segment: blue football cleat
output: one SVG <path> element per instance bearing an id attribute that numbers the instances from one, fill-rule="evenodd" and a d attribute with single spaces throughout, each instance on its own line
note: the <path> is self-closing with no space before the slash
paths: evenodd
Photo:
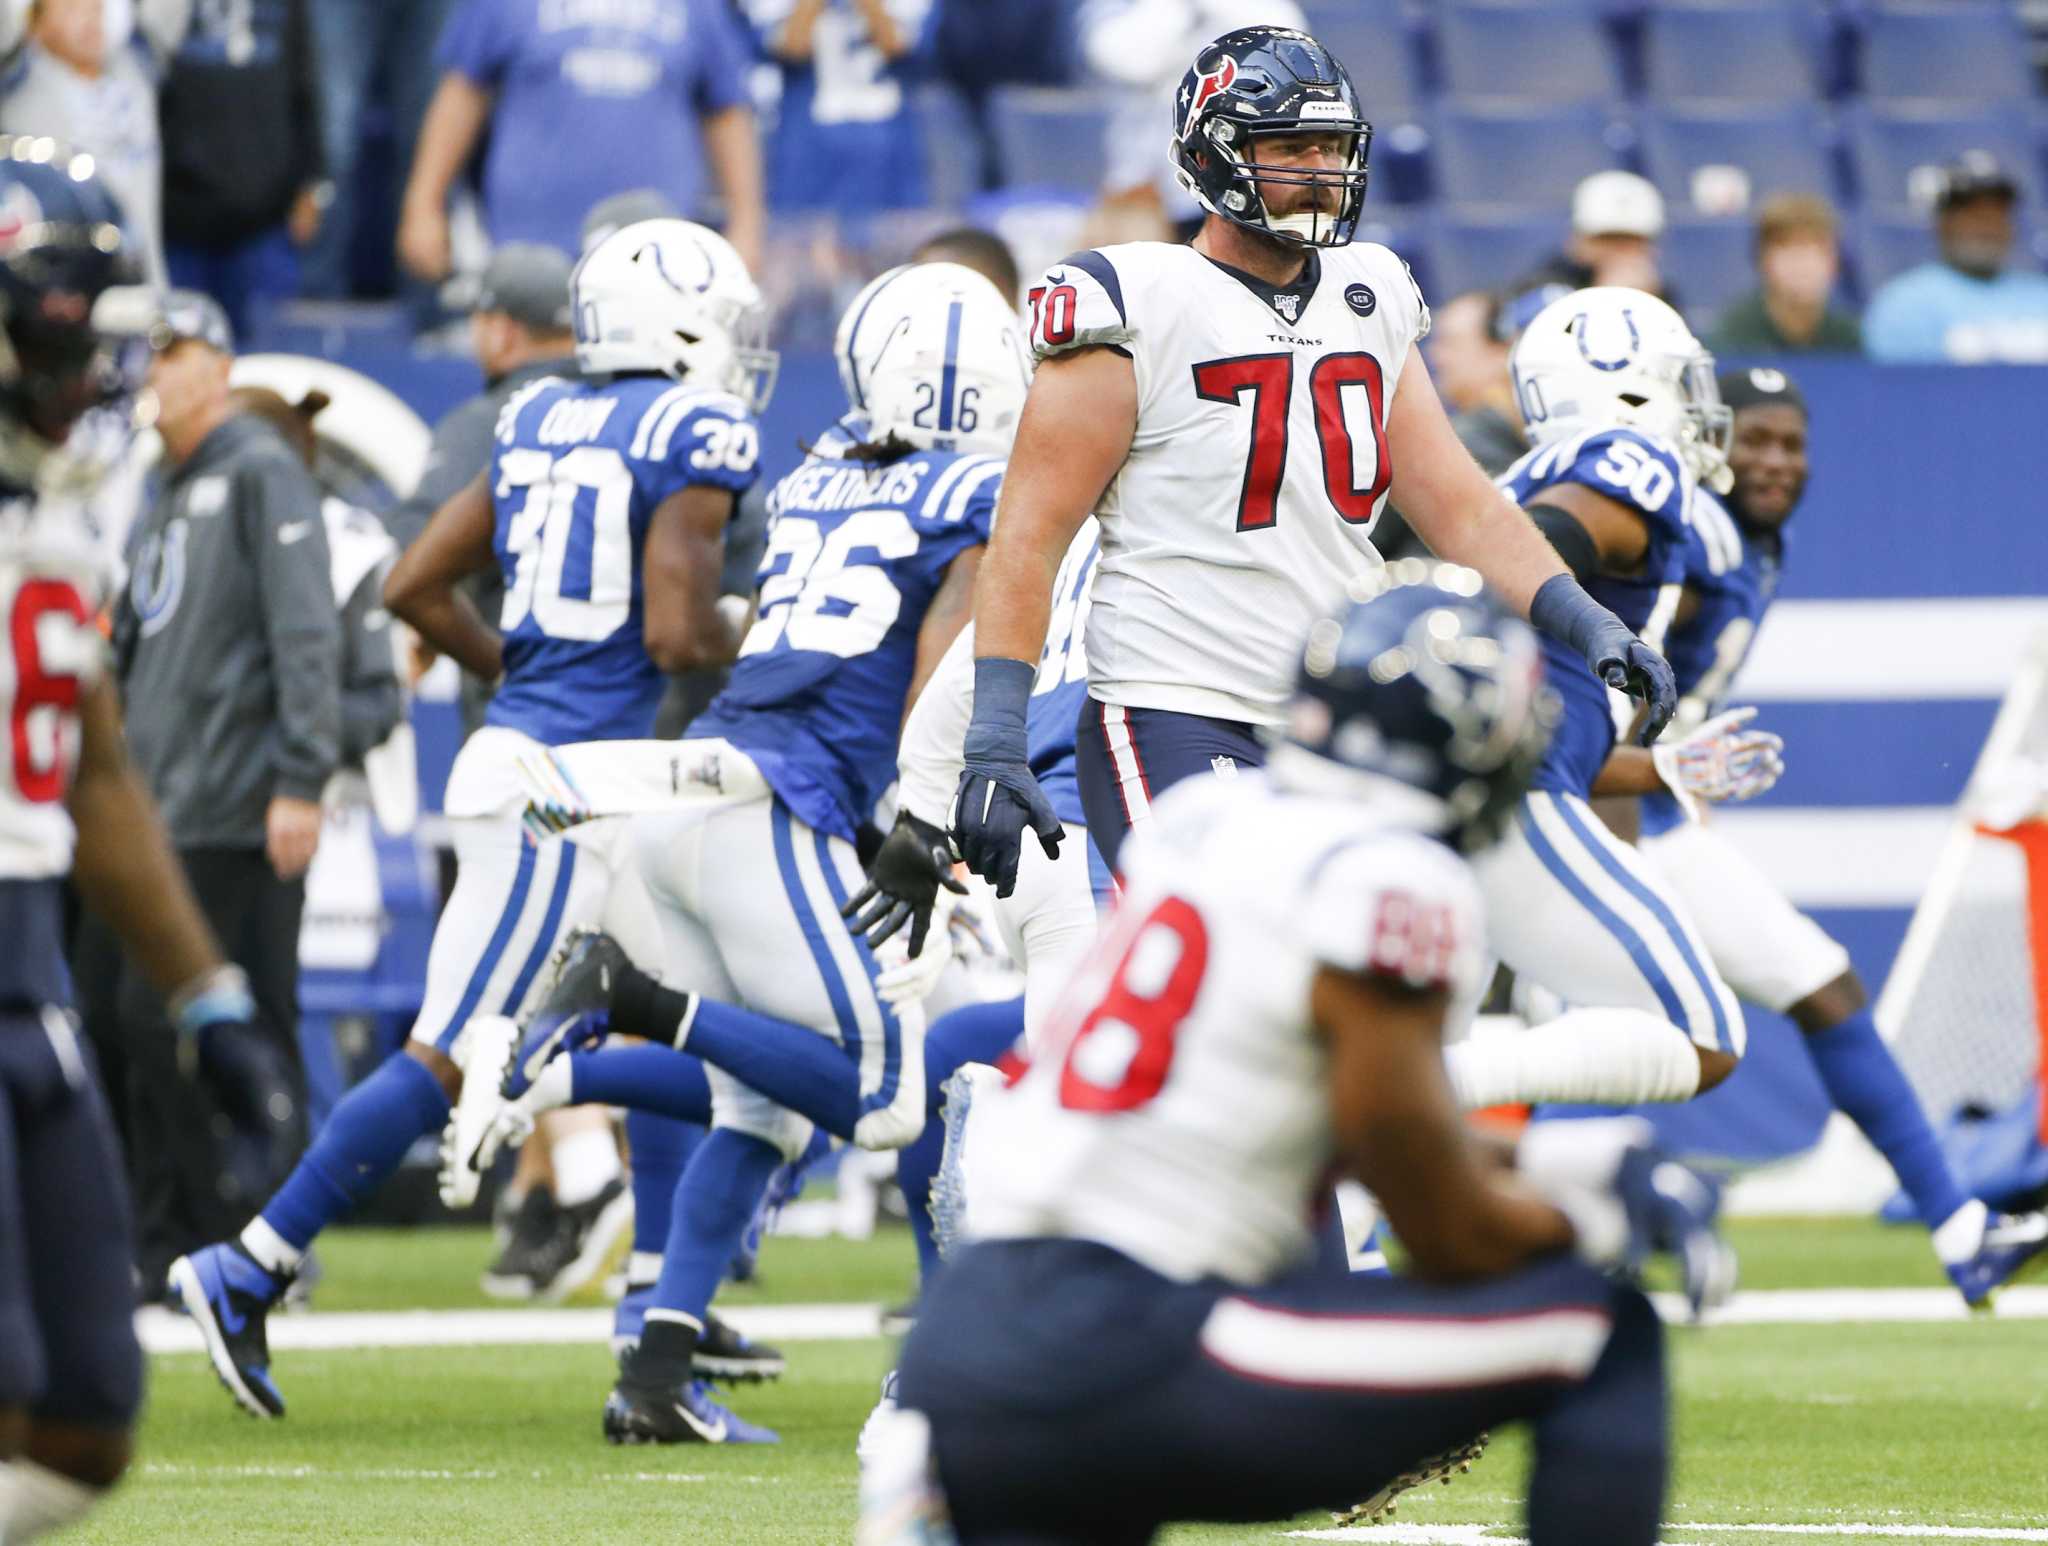
<path id="1" fill-rule="evenodd" d="M 523 1020 L 521 1044 L 503 1076 L 501 1092 L 508 1100 L 523 1096 L 548 1062 L 561 1053 L 598 1040 L 605 1034 L 611 991 L 619 972 L 632 962 L 612 936 L 591 928 L 572 929 L 549 961 L 537 1007 Z"/>
<path id="2" fill-rule="evenodd" d="M 267 1419 L 284 1416 L 285 1402 L 270 1376 L 265 1317 L 281 1300 L 290 1280 L 268 1272 L 236 1241 L 211 1245 L 176 1259 L 169 1270 L 168 1285 L 173 1298 L 200 1330 L 216 1374 L 238 1405 L 257 1418 Z"/>
<path id="3" fill-rule="evenodd" d="M 748 1422 L 717 1402 L 702 1381 L 693 1381 L 675 1388 L 652 1390 L 621 1381 L 606 1400 L 603 1415 L 604 1437 L 613 1444 L 779 1444 L 777 1432 Z"/>
<path id="4" fill-rule="evenodd" d="M 1983 1236 L 1975 1253 L 1964 1261 L 1946 1264 L 1948 1274 L 1972 1310 L 1989 1310 L 1994 1290 L 2012 1281 L 2048 1268 L 2048 1213 L 2036 1212 L 2021 1214 L 1988 1214 Z"/>

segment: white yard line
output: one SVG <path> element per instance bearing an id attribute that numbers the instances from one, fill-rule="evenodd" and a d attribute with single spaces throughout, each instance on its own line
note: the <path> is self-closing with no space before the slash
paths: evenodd
<path id="1" fill-rule="evenodd" d="M 610 1309 L 486 1310 L 304 1313 L 273 1316 L 268 1325 L 269 1344 L 278 1351 L 455 1346 L 592 1344 L 607 1340 L 613 1318 Z M 1709 1325 L 1787 1325 L 1865 1322 L 1934 1322 L 1972 1319 L 1957 1295 L 1947 1289 L 1890 1289 L 1766 1290 L 1741 1294 L 1707 1319 Z M 719 1312 L 746 1336 L 771 1343 L 866 1339 L 879 1335 L 879 1304 L 797 1304 L 726 1309 Z M 136 1326 L 146 1352 L 195 1353 L 203 1350 L 197 1332 L 184 1317 L 159 1307 L 139 1311 Z M 2048 1319 L 2048 1286 L 2007 1289 L 1998 1299 L 1997 1318 Z M 1656 1304 L 1666 1320 L 1685 1320 L 1684 1304 L 1676 1296 L 1658 1295 Z"/>
<path id="2" fill-rule="evenodd" d="M 170 1478 L 250 1478 L 272 1480 L 424 1481 L 561 1480 L 559 1476 L 542 1469 L 515 1471 L 488 1468 L 456 1469 L 396 1467 L 331 1467 L 308 1464 L 280 1465 L 252 1464 L 208 1465 L 168 1462 L 144 1462 L 140 1468 L 146 1475 Z M 688 1484 L 764 1484 L 774 1479 L 764 1475 L 632 1472 L 575 1476 L 577 1482 Z"/>
<path id="3" fill-rule="evenodd" d="M 1688 1538 L 1740 1533 L 1773 1536 L 1857 1537 L 1890 1540 L 1946 1540 L 2048 1542 L 2048 1529 L 1914 1525 L 1858 1522 L 1807 1524 L 1668 1522 L 1663 1528 L 1677 1539 L 1661 1546 L 1688 1546 Z M 1384 1524 L 1372 1526 L 1284 1532 L 1289 1539 L 1350 1542 L 1355 1546 L 1530 1546 L 1526 1539 L 1493 1533 L 1502 1526 Z"/>

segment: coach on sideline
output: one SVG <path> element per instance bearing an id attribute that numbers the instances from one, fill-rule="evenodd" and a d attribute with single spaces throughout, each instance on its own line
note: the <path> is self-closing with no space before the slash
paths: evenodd
<path id="1" fill-rule="evenodd" d="M 150 371 L 164 451 L 161 491 L 129 536 L 129 585 L 114 605 L 113 646 L 131 755 L 156 801 L 194 892 L 227 954 L 247 972 L 258 1007 L 258 1027 L 281 1052 L 292 1087 L 275 1093 L 291 1112 L 289 1153 L 265 1155 L 224 1150 L 223 1125 L 197 1086 L 172 1076 L 173 1041 L 158 998 L 95 929 L 81 939 L 79 981 L 96 1008 L 95 1042 L 111 1052 L 109 1090 L 119 1089 L 137 1203 L 137 1245 L 144 1283 L 157 1284 L 176 1255 L 238 1228 L 250 1203 L 304 1147 L 304 1093 L 297 1039 L 298 942 L 306 873 L 320 835 L 322 790 L 338 764 L 341 723 L 341 636 L 319 493 L 297 454 L 270 423 L 236 410 L 230 398 L 231 332 L 219 305 L 194 291 L 172 291 L 166 303 L 167 326 Z"/>

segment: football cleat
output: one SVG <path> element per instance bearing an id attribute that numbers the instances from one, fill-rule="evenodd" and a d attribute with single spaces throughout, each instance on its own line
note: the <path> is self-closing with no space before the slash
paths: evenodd
<path id="1" fill-rule="evenodd" d="M 931 1452 L 931 1424 L 922 1412 L 900 1408 L 885 1396 L 886 1411 L 879 1406 L 863 1432 L 859 1494 L 860 1509 L 854 1546 L 958 1546 Z"/>
<path id="2" fill-rule="evenodd" d="M 557 1303 L 598 1280 L 619 1253 L 634 1220 L 634 1200 L 624 1180 L 615 1178 L 586 1203 L 556 1209 L 553 1233 L 535 1259 L 534 1284 L 536 1297 L 546 1303 Z"/>
<path id="3" fill-rule="evenodd" d="M 486 1296 L 502 1300 L 532 1300 L 537 1292 L 537 1282 L 558 1239 L 558 1211 L 551 1189 L 537 1185 L 528 1189 L 512 1215 L 503 1248 L 484 1272 L 480 1285 Z"/>
<path id="4" fill-rule="evenodd" d="M 463 1210 L 474 1204 L 482 1175 L 496 1155 L 497 1119 L 503 1103 L 498 1088 L 514 1052 L 518 1031 L 513 1021 L 503 1016 L 484 1015 L 473 1018 L 456 1039 L 454 1059 L 463 1071 L 463 1086 L 444 1127 L 440 1148 L 439 1193 L 443 1204 L 452 1210 Z"/>
<path id="5" fill-rule="evenodd" d="M 599 930 L 579 927 L 570 931 L 548 961 L 535 1008 L 525 1017 L 518 1054 L 503 1074 L 500 1092 L 510 1100 L 524 1095 L 543 1067 L 566 1047 L 577 1043 L 577 1032 L 589 1032 L 587 1017 L 609 1011 L 612 987 L 620 971 L 633 963 L 613 937 Z"/>
<path id="6" fill-rule="evenodd" d="M 753 1342 L 713 1313 L 705 1316 L 705 1327 L 692 1356 L 692 1371 L 696 1378 L 734 1383 L 757 1383 L 779 1378 L 786 1370 L 785 1354 L 770 1345 Z M 617 1304 L 610 1347 L 621 1369 L 639 1345 L 654 1284 L 631 1286 Z"/>
<path id="7" fill-rule="evenodd" d="M 670 1389 L 650 1389 L 621 1381 L 608 1396 L 603 1413 L 603 1436 L 612 1444 L 779 1444 L 779 1435 L 770 1429 L 751 1424 L 716 1401 L 706 1385 L 696 1380 Z"/>
<path id="8" fill-rule="evenodd" d="M 2048 1213 L 2033 1212 L 2022 1214 L 1988 1214 L 1981 1242 L 1975 1253 L 1963 1261 L 1945 1264 L 1947 1273 L 1972 1310 L 1990 1311 L 1994 1291 L 2005 1284 L 2048 1268 Z"/>
<path id="9" fill-rule="evenodd" d="M 877 1401 L 864 1423 L 856 1443 L 856 1457 L 864 1472 L 877 1453 L 879 1444 L 885 1443 L 891 1415 L 901 1409 L 898 1398 L 899 1372 L 892 1368 L 881 1379 Z"/>
<path id="10" fill-rule="evenodd" d="M 286 1404 L 270 1376 L 266 1329 L 266 1314 L 280 1302 L 290 1279 L 273 1274 L 259 1264 L 237 1240 L 211 1245 L 175 1259 L 166 1277 L 174 1301 L 197 1325 L 219 1380 L 240 1407 L 259 1419 L 283 1417 Z"/>
<path id="11" fill-rule="evenodd" d="M 1394 1512 L 1399 1498 L 1407 1492 L 1434 1481 L 1449 1485 L 1455 1476 L 1469 1472 L 1488 1444 L 1490 1435 L 1484 1431 L 1468 1442 L 1424 1459 L 1398 1475 L 1361 1503 L 1333 1517 L 1339 1526 L 1381 1523 Z"/>
<path id="12" fill-rule="evenodd" d="M 785 1371 L 786 1361 L 782 1351 L 769 1345 L 752 1341 L 715 1315 L 706 1315 L 703 1333 L 692 1356 L 692 1371 L 700 1380 L 715 1380 L 731 1383 L 757 1383 L 780 1378 Z"/>

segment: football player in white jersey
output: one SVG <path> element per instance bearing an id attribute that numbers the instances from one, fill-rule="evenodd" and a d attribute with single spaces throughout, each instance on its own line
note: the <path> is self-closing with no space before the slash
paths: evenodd
<path id="1" fill-rule="evenodd" d="M 863 1546 L 918 1539 L 943 1510 L 961 1542 L 1140 1543 L 1171 1520 L 1271 1520 L 1353 1500 L 1497 1425 L 1527 1420 L 1536 1426 L 1528 1531 L 1535 1543 L 1649 1543 L 1657 1537 L 1667 1452 L 1659 1323 L 1645 1297 L 1602 1273 L 1658 1244 L 1680 1247 L 1696 1295 L 1726 1286 L 1704 1187 L 1645 1148 L 1642 1123 L 1541 1124 L 1510 1169 L 1464 1128 L 1442 1069 L 1442 1032 L 1478 994 L 1487 968 L 1480 895 L 1462 856 L 1493 841 L 1543 751 L 1550 714 L 1533 632 L 1484 594 L 1472 570 L 1403 560 L 1377 596 L 1314 626 L 1266 771 L 1176 788 L 1129 844 L 1118 918 L 1063 1000 L 1020 1082 L 976 1105 L 987 1163 L 971 1176 L 974 1238 L 932 1282 L 902 1357 L 899 1411 L 878 1417 L 863 1482 Z M 1369 1184 L 1411 1253 L 1412 1277 L 1334 1274 L 1312 1266 L 1313 1215 L 1336 1172 Z"/>
<path id="2" fill-rule="evenodd" d="M 1341 599 L 1345 582 L 1380 565 L 1369 534 L 1391 491 L 1433 552 L 1475 566 L 1514 609 L 1575 646 L 1600 675 L 1652 701 L 1644 734 L 1653 737 L 1676 702 L 1665 663 L 1577 585 L 1540 534 L 1498 491 L 1457 440 L 1415 347 L 1430 319 L 1407 267 L 1384 246 L 1352 242 L 1364 200 L 1370 128 L 1344 66 L 1307 33 L 1259 25 L 1232 31 L 1202 50 L 1179 88 L 1173 130 L 1178 173 L 1208 213 L 1192 246 L 1142 242 L 1079 253 L 1052 268 L 1031 292 L 1038 367 L 976 598 L 977 689 L 955 826 L 964 860 L 1005 894 L 1014 884 L 1021 829 L 1029 824 L 1050 852 L 1062 828 L 1029 768 L 1024 715 L 1046 630 L 1054 576 L 1080 523 L 1096 514 L 1102 543 L 1088 646 L 1089 701 L 1077 734 L 1078 771 L 1090 832 L 1113 867 L 1122 835 L 1167 785 L 1195 772 L 1228 773 L 1262 760 L 1257 730 L 1280 722 L 1299 640 Z"/>
<path id="3" fill-rule="evenodd" d="M 129 366 L 157 312 L 121 228 L 122 215 L 85 156 L 48 138 L 0 136 L 0 612 L 0 697 L 13 733 L 0 747 L 0 1105 L 0 1542 L 27 1542 L 77 1521 L 125 1471 L 142 1388 L 124 1165 L 87 1045 L 79 1039 L 62 945 L 65 878 L 110 923 L 168 1005 L 184 1068 L 203 1075 L 243 1135 L 273 1145 L 292 1116 L 285 1071 L 249 1024 L 255 1006 L 242 971 L 224 962 L 123 745 L 118 699 L 94 617 L 105 601 L 104 549 L 89 503 L 101 477 L 132 440 L 137 369 L 122 370 L 111 333 L 128 333 Z"/>

